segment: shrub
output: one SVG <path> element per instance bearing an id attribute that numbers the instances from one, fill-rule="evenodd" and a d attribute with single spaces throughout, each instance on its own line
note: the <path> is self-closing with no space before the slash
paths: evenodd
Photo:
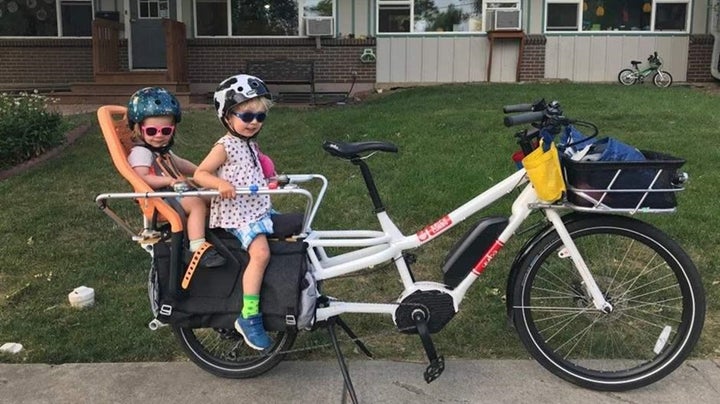
<path id="1" fill-rule="evenodd" d="M 61 115 L 47 110 L 47 103 L 53 100 L 36 93 L 5 94 L 0 94 L 0 169 L 10 167 L 40 155 L 49 149 L 62 143 L 64 139 L 63 121 Z"/>

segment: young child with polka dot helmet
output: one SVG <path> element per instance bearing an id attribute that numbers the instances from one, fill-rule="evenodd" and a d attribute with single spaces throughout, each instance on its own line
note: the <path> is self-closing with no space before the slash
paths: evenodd
<path id="1" fill-rule="evenodd" d="M 262 187 L 267 186 L 267 178 L 275 173 L 264 173 L 263 169 L 275 171 L 271 161 L 260 153 L 256 138 L 262 127 L 272 103 L 270 92 L 262 80 L 254 76 L 239 74 L 222 81 L 213 95 L 218 118 L 227 130 L 226 134 L 215 144 L 207 156 L 199 165 L 194 176 L 195 181 L 202 186 L 219 190 L 220 195 L 212 200 L 210 212 L 210 227 L 222 228 L 237 237 L 249 254 L 250 260 L 242 276 L 243 308 L 235 323 L 235 328 L 244 338 L 249 347 L 259 350 L 269 348 L 272 342 L 265 330 L 259 306 L 261 283 L 271 255 L 266 235 L 273 233 L 272 210 L 269 195 L 254 194 L 238 195 L 235 188 L 253 186 Z"/>

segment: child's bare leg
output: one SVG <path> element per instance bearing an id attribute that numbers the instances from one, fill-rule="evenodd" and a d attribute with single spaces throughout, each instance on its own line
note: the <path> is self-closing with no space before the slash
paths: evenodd
<path id="1" fill-rule="evenodd" d="M 267 239 L 264 234 L 260 234 L 253 240 L 248 249 L 250 259 L 243 276 L 242 282 L 244 294 L 259 295 L 264 274 L 266 268 L 270 258 L 270 252 Z"/>
<path id="2" fill-rule="evenodd" d="M 180 199 L 180 203 L 184 210 L 187 216 L 187 227 L 188 239 L 191 240 L 204 239 L 205 235 L 205 222 L 207 214 L 207 206 L 201 198 L 195 197 L 185 197 Z"/>
<path id="3" fill-rule="evenodd" d="M 265 331 L 259 309 L 259 297 L 263 276 L 270 259 L 270 251 L 266 236 L 262 234 L 254 239 L 248 248 L 250 259 L 243 275 L 242 283 L 243 287 L 243 306 L 241 315 L 236 321 L 235 326 L 236 330 L 242 334 L 247 344 L 255 349 L 261 350 L 270 347 L 272 342 Z"/>
<path id="4" fill-rule="evenodd" d="M 187 219 L 186 228 L 189 241 L 189 248 L 190 252 L 196 252 L 206 242 L 205 235 L 205 231 L 207 212 L 207 206 L 204 200 L 198 197 L 183 197 L 180 202 L 187 215 Z M 226 261 L 215 249 L 211 248 L 204 251 L 200 260 L 200 265 L 210 268 L 224 265 Z"/>

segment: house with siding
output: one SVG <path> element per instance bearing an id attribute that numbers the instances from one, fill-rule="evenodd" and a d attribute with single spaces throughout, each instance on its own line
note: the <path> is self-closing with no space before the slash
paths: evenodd
<path id="1" fill-rule="evenodd" d="M 0 90 L 38 89 L 55 92 L 65 102 L 117 102 L 140 85 L 164 85 L 186 100 L 202 100 L 224 77 L 254 68 L 258 75 L 274 77 L 270 86 L 279 92 L 309 91 L 300 84 L 308 78 L 303 66 L 312 65 L 313 93 L 336 93 L 362 91 L 385 87 L 474 82 L 514 82 L 563 79 L 579 82 L 612 82 L 631 60 L 644 61 L 650 53 L 657 51 L 676 82 L 704 82 L 718 79 L 719 0 L 250 0 L 0 0 Z"/>

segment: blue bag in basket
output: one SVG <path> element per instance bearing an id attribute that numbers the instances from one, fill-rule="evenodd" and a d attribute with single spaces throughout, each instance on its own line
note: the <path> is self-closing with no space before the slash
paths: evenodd
<path id="1" fill-rule="evenodd" d="M 620 141 L 612 137 L 608 137 L 599 139 L 586 137 L 572 125 L 568 125 L 565 130 L 560 143 L 562 149 L 565 156 L 575 161 L 644 161 L 645 157 L 639 150 Z"/>

